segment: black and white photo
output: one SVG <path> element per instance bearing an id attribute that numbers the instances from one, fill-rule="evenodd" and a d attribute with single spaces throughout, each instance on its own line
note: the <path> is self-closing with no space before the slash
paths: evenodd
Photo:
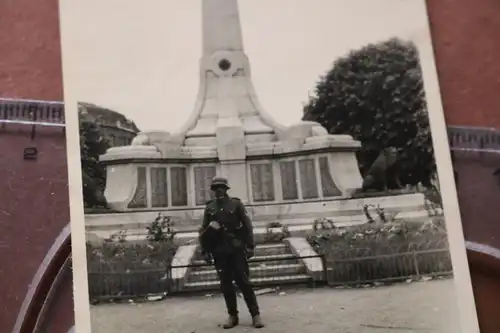
<path id="1" fill-rule="evenodd" d="M 88 288 L 75 286 L 75 302 L 88 302 L 93 332 L 217 332 L 225 328 L 240 332 L 258 329 L 271 332 L 478 332 L 447 138 L 424 1 L 298 0 L 249 1 L 245 0 L 150 1 L 146 3 L 129 0 L 85 0 L 60 5 L 65 99 L 68 130 L 75 129 L 74 142 L 80 157 L 70 156 L 70 181 L 82 186 L 71 191 L 73 239 L 75 265 L 86 265 Z"/>

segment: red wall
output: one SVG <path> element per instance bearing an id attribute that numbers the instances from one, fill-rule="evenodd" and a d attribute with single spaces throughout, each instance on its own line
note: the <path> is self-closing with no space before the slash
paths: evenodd
<path id="1" fill-rule="evenodd" d="M 11 331 L 19 310 L 32 279 L 47 252 L 62 229 L 69 221 L 66 155 L 65 139 L 61 129 L 37 128 L 35 140 L 30 139 L 31 128 L 6 124 L 5 130 L 0 130 L 0 213 L 1 232 L 0 267 L 0 284 L 2 288 L 0 299 L 2 306 L 0 313 L 0 331 L 5 332 Z M 58 0 L 0 0 L 0 97 L 49 100 L 61 101 L 63 96 L 58 23 Z M 68 280 L 60 295 L 56 298 L 58 313 L 57 325 L 51 328 L 52 333 L 66 332 L 74 322 L 72 298 L 71 280 Z M 24 161 L 23 156 L 23 149 L 29 146 L 36 146 L 39 152 L 38 161 Z"/>
<path id="2" fill-rule="evenodd" d="M 431 28 L 446 119 L 448 123 L 454 125 L 483 126 L 500 128 L 500 100 L 499 96 L 500 88 L 500 44 L 499 40 L 500 26 L 500 1 L 496 0 L 427 0 Z"/>
<path id="3" fill-rule="evenodd" d="M 3 291 L 0 295 L 0 304 L 4 305 L 0 315 L 0 327 L 5 328 L 12 327 L 31 280 L 52 244 L 63 228 L 69 221 L 66 153 L 63 129 L 37 128 L 35 140 L 30 139 L 31 128 L 7 124 L 6 129 L 0 131 L 0 176 L 2 180 L 0 184 L 0 218 L 2 225 L 1 239 L 4 245 L 0 252 L 0 283 Z M 23 160 L 23 150 L 34 145 L 38 150 L 38 159 L 34 161 Z M 71 292 L 66 301 L 66 319 L 73 320 Z"/>
<path id="4" fill-rule="evenodd" d="M 63 97 L 60 47 L 59 43 L 58 0 L 0 0 L 0 97 L 13 97 L 29 99 L 54 100 L 60 101 Z"/>
<path id="5" fill-rule="evenodd" d="M 461 206 L 461 213 L 464 224 L 464 233 L 468 240 L 484 244 L 489 244 L 494 246 L 500 248 L 500 224 L 498 219 L 499 213 L 498 205 L 500 202 L 500 186 L 496 179 L 492 174 L 496 169 L 500 168 L 500 154 L 495 155 L 475 156 L 461 156 L 457 154 L 455 169 L 459 173 L 458 189 Z"/>

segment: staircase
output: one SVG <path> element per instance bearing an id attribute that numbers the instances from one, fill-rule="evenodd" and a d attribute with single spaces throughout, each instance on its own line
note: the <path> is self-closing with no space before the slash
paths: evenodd
<path id="1" fill-rule="evenodd" d="M 251 282 L 256 286 L 267 286 L 289 284 L 300 284 L 312 282 L 312 277 L 306 274 L 306 269 L 304 265 L 291 251 L 286 244 L 279 243 L 267 244 L 257 245 L 255 249 L 255 256 L 249 260 Z M 192 263 L 194 267 L 191 268 L 187 275 L 187 279 L 182 288 L 182 291 L 198 291 L 219 290 L 219 283 L 215 267 L 206 265 L 201 258 L 201 254 L 197 252 Z"/>

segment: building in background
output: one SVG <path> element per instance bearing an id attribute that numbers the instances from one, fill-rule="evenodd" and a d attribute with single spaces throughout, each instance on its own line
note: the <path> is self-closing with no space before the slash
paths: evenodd
<path id="1" fill-rule="evenodd" d="M 130 145 L 133 139 L 140 131 L 134 122 L 126 117 L 122 114 L 104 107 L 89 103 L 79 103 L 79 110 L 83 116 L 83 121 L 93 122 L 99 126 L 103 136 L 108 140 L 111 147 Z"/>

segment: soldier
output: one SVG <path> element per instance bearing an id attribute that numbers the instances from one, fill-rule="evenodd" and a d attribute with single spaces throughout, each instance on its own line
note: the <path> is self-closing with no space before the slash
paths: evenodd
<path id="1" fill-rule="evenodd" d="M 223 294 L 229 316 L 227 322 L 223 324 L 223 329 L 231 329 L 239 324 L 236 293 L 233 286 L 233 280 L 241 291 L 252 318 L 254 328 L 264 328 L 260 315 L 257 299 L 250 281 L 248 261 L 254 254 L 253 231 L 252 225 L 245 208 L 240 199 L 228 196 L 227 192 L 229 188 L 227 179 L 220 177 L 216 177 L 212 180 L 211 187 L 216 199 L 208 201 L 205 209 L 203 222 L 200 232 L 200 242 L 205 261 L 212 265 L 212 257 L 220 282 L 221 290 Z"/>

